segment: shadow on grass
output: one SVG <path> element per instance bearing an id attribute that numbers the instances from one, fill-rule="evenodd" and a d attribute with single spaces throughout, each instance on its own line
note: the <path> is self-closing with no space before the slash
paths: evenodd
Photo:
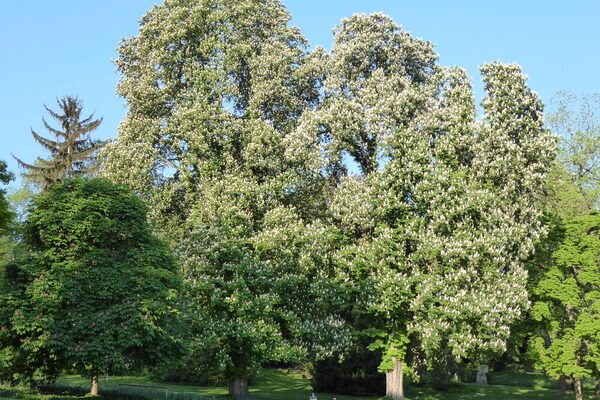
<path id="1" fill-rule="evenodd" d="M 221 400 L 232 399 L 227 394 L 227 388 L 156 383 L 144 377 L 110 377 L 99 381 L 101 396 L 96 400 L 149 400 L 195 400 Z M 406 400 L 508 400 L 512 399 L 527 400 L 571 400 L 575 397 L 571 394 L 564 396 L 556 389 L 496 384 L 488 385 L 462 384 L 443 392 L 425 388 L 407 387 Z M 312 392 L 310 381 L 297 372 L 281 370 L 264 370 L 255 380 L 255 384 L 250 388 L 251 400 L 308 400 Z M 87 394 L 89 387 L 88 379 L 80 376 L 69 375 L 61 377 L 56 385 L 35 390 L 24 387 L 14 387 L 0 386 L 0 400 L 88 400 L 92 397 Z M 328 393 L 316 393 L 319 400 L 376 400 L 384 398 L 360 396 L 362 397 L 344 396 Z M 158 384 L 169 388 L 167 397 L 164 389 L 149 389 L 129 388 L 118 385 L 122 383 L 137 384 Z M 597 399 L 589 389 L 586 393 L 586 399 Z M 536 377 L 527 377 L 529 382 L 535 382 Z"/>
<path id="2" fill-rule="evenodd" d="M 497 400 L 515 399 L 524 400 L 572 400 L 574 396 L 572 394 L 562 395 L 559 390 L 545 389 L 526 387 L 499 385 L 489 385 L 463 384 L 448 391 L 442 392 L 426 389 L 410 388 L 407 394 L 407 398 L 411 400 L 467 400 L 474 399 Z M 589 399 L 594 398 L 592 393 L 588 393 Z"/>

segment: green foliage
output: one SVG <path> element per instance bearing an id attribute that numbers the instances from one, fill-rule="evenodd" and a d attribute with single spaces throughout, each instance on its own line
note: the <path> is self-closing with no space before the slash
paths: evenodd
<path id="1" fill-rule="evenodd" d="M 553 255 L 553 261 L 543 273 L 533 291 L 537 300 L 533 306 L 531 313 L 533 318 L 544 323 L 546 334 L 532 339 L 531 345 L 537 361 L 537 366 L 555 377 L 564 376 L 575 378 L 597 375 L 600 371 L 600 241 L 600 216 L 595 212 L 589 215 L 566 220 L 563 225 L 563 237 Z"/>
<path id="2" fill-rule="evenodd" d="M 96 154 L 101 146 L 101 142 L 89 139 L 89 134 L 100 126 L 102 118 L 94 120 L 92 114 L 86 118 L 81 117 L 82 107 L 81 101 L 74 97 L 66 96 L 57 101 L 61 113 L 55 112 L 45 106 L 46 111 L 59 123 L 60 128 L 56 129 L 51 126 L 43 119 L 43 124 L 48 131 L 56 136 L 57 141 L 45 138 L 32 130 L 31 132 L 35 140 L 45 149 L 50 152 L 50 159 L 37 158 L 33 164 L 28 164 L 15 157 L 20 166 L 27 171 L 20 175 L 29 182 L 40 186 L 44 191 L 51 185 L 65 179 L 94 173 L 97 169 L 96 160 Z"/>
<path id="3" fill-rule="evenodd" d="M 330 183 L 323 173 L 324 164 L 313 138 L 298 129 L 302 113 L 318 100 L 321 71 L 320 50 L 309 56 L 306 42 L 297 29 L 289 26 L 290 16 L 279 1 L 219 1 L 213 4 L 196 0 L 174 0 L 153 8 L 142 20 L 138 36 L 125 40 L 119 49 L 118 68 L 122 75 L 117 91 L 126 99 L 129 111 L 116 139 L 102 151 L 104 175 L 127 185 L 148 200 L 160 234 L 176 243 L 186 282 L 187 306 L 185 310 L 193 332 L 189 367 L 226 375 L 228 379 L 245 378 L 265 361 L 300 361 L 325 355 L 345 345 L 345 330 L 336 310 L 340 290 L 326 278 L 332 273 L 327 253 L 323 253 L 319 241 L 327 233 L 317 219 L 325 207 L 323 190 Z"/>
<path id="4" fill-rule="evenodd" d="M 14 216 L 13 212 L 11 211 L 10 206 L 6 198 L 6 192 L 4 189 L 0 189 L 0 236 L 4 235 L 8 233 L 10 224 Z M 7 170 L 7 165 L 5 161 L 0 160 L 0 183 L 7 184 L 15 177 L 11 172 Z"/>
<path id="5" fill-rule="evenodd" d="M 328 58 L 323 101 L 314 112 L 304 116 L 304 129 L 322 132 L 326 138 L 324 151 L 333 161 L 342 159 L 345 152 L 360 166 L 363 177 L 350 176 L 341 179 L 330 203 L 331 223 L 341 233 L 333 258 L 340 281 L 351 281 L 364 294 L 363 310 L 372 313 L 384 335 L 373 344 L 384 348 L 383 371 L 392 370 L 394 358 L 414 364 L 414 370 L 445 368 L 461 358 L 476 360 L 504 351 L 511 325 L 527 307 L 525 261 L 545 230 L 539 219 L 541 215 L 542 184 L 554 157 L 555 140 L 544 127 L 541 101 L 529 88 L 519 66 L 491 63 L 481 67 L 486 93 L 483 121 L 478 121 L 469 77 L 461 68 L 443 68 L 436 64 L 437 57 L 429 43 L 412 38 L 386 16 L 376 15 L 356 15 L 344 21 L 335 32 L 333 49 Z"/>
<path id="6" fill-rule="evenodd" d="M 197 229 L 180 248 L 188 283 L 188 297 L 193 299 L 192 308 L 188 310 L 194 334 L 195 353 L 210 354 L 208 368 L 224 372 L 227 377 L 246 377 L 264 362 L 271 361 L 298 361 L 331 355 L 332 350 L 344 346 L 345 329 L 335 317 L 336 309 L 332 307 L 339 291 L 320 275 L 312 260 L 318 260 L 318 249 L 314 247 L 321 231 L 308 229 L 284 210 L 274 210 L 265 220 L 263 231 L 255 236 L 241 237 L 235 230 L 252 231 L 232 218 L 220 220 L 220 226 L 211 221 L 211 229 Z"/>
<path id="7" fill-rule="evenodd" d="M 31 256 L 8 265 L 1 281 L 3 287 L 0 308 L 2 353 L 0 359 L 4 376 L 9 379 L 38 381 L 55 378 L 62 368 L 68 367 L 89 376 L 128 371 L 167 362 L 180 353 L 179 339 L 181 327 L 178 323 L 176 303 L 180 283 L 174 261 L 167 247 L 151 235 L 146 218 L 146 206 L 135 195 L 124 188 L 102 180 L 87 180 L 77 179 L 54 185 L 35 199 L 25 224 L 24 239 Z"/>
<path id="8" fill-rule="evenodd" d="M 12 220 L 8 227 L 8 231 L 4 236 L 0 236 L 0 276 L 4 275 L 4 268 L 9 262 L 23 258 L 26 254 L 27 250 L 22 242 L 22 227 L 27 208 L 32 200 L 33 193 L 29 187 L 25 186 L 21 188 L 10 192 L 5 197 L 9 204 L 9 209 L 13 216 Z"/>
<path id="9" fill-rule="evenodd" d="M 550 192 L 549 205 L 556 212 L 567 213 L 567 216 L 584 215 L 591 209 L 597 207 L 600 194 L 600 94 L 579 97 L 567 92 L 559 92 L 553 100 L 555 111 L 549 114 L 548 122 L 550 127 L 556 134 L 560 135 L 558 164 L 563 168 L 558 168 L 560 176 L 554 181 L 560 185 L 556 190 Z M 580 209 L 584 213 L 573 214 L 573 209 Z"/>
<path id="10" fill-rule="evenodd" d="M 463 358 L 479 360 L 505 349 L 510 327 L 527 306 L 525 262 L 544 229 L 540 221 L 542 186 L 554 156 L 555 140 L 543 126 L 542 104 L 517 65 L 493 63 L 481 67 L 486 93 L 483 121 L 478 121 L 469 77 L 463 69 L 439 67 L 432 44 L 409 36 L 386 15 L 356 15 L 343 21 L 335 31 L 332 52 L 317 48 L 311 53 L 280 1 L 220 1 L 210 4 L 196 0 L 173 0 L 153 8 L 141 21 L 139 34 L 122 42 L 117 63 L 121 76 L 118 91 L 127 101 L 128 112 L 117 139 L 102 151 L 103 175 L 125 184 L 148 201 L 158 230 L 176 244 L 186 279 L 188 317 L 193 329 L 192 353 L 209 352 L 212 367 L 233 378 L 244 377 L 267 360 L 298 360 L 327 355 L 349 344 L 341 316 L 367 312 L 383 335 L 384 370 L 390 369 L 394 359 L 437 368 Z M 350 154 L 364 176 L 347 176 L 343 158 Z"/>

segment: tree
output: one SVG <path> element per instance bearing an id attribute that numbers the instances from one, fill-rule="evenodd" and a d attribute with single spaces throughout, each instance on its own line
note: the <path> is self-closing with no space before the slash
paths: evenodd
<path id="1" fill-rule="evenodd" d="M 529 291 L 531 301 L 536 305 L 523 322 L 528 328 L 522 338 L 529 343 L 527 356 L 542 368 L 547 367 L 548 357 L 542 356 L 544 349 L 555 348 L 555 339 L 560 342 L 564 327 L 564 314 L 556 310 L 561 307 L 545 293 L 550 282 L 548 278 L 549 271 L 557 268 L 556 254 L 568 239 L 565 235 L 565 227 L 583 218 L 587 218 L 597 209 L 599 190 L 599 177 L 600 143 L 598 139 L 600 124 L 598 117 L 598 95 L 578 98 L 568 92 L 559 92 L 554 99 L 554 112 L 550 113 L 548 119 L 550 127 L 559 137 L 559 152 L 545 185 L 546 195 L 544 201 L 546 208 L 546 219 L 551 234 L 538 245 L 535 257 L 529 264 Z M 553 373 L 558 377 L 563 393 L 568 389 L 566 379 L 572 375 L 559 372 L 561 368 L 554 368 Z M 551 304 L 550 309 L 543 316 L 540 312 L 538 304 Z M 573 385 L 578 386 L 580 391 L 580 382 Z"/>
<path id="2" fill-rule="evenodd" d="M 558 92 L 553 101 L 555 111 L 549 114 L 548 123 L 554 133 L 560 136 L 558 158 L 548 184 L 548 194 L 546 202 L 550 211 L 563 217 L 573 217 L 579 215 L 587 215 L 589 211 L 598 207 L 598 201 L 600 194 L 600 94 L 579 97 L 567 92 Z"/>
<path id="3" fill-rule="evenodd" d="M 193 329 L 193 354 L 210 354 L 211 367 L 226 375 L 233 395 L 248 394 L 247 379 L 254 369 L 266 361 L 302 361 L 345 345 L 342 321 L 331 311 L 338 290 L 326 280 L 331 265 L 317 244 L 323 226 L 316 220 L 324 208 L 323 188 L 328 185 L 318 147 L 298 129 L 299 117 L 319 98 L 320 50 L 309 56 L 306 42 L 296 28 L 288 26 L 290 17 L 279 0 L 206 2 L 195 0 L 173 0 L 154 8 L 142 19 L 139 34 L 122 42 L 117 63 L 121 76 L 118 91 L 126 100 L 129 111 L 116 139 L 102 151 L 103 175 L 126 184 L 148 200 L 162 235 L 170 237 L 177 246 L 185 275 L 188 304 L 186 309 Z"/>
<path id="4" fill-rule="evenodd" d="M 583 400 L 581 378 L 597 375 L 600 370 L 600 216 L 596 211 L 588 215 L 567 219 L 563 226 L 563 237 L 553 255 L 553 263 L 547 267 L 533 290 L 536 300 L 531 313 L 533 318 L 544 322 L 548 333 L 543 337 L 538 336 L 532 339 L 533 350 L 536 354 L 536 365 L 548 373 L 559 378 L 564 376 L 573 379 L 576 400 Z"/>
<path id="5" fill-rule="evenodd" d="M 396 399 L 403 399 L 402 380 L 403 365 L 408 362 L 415 371 L 420 366 L 443 369 L 458 359 L 469 359 L 481 362 L 489 355 L 503 351 L 512 324 L 527 307 L 526 272 L 523 265 L 544 229 L 540 221 L 542 185 L 553 158 L 554 140 L 544 127 L 541 102 L 529 88 L 518 66 L 493 63 L 481 67 L 487 94 L 484 104 L 484 120 L 477 122 L 472 90 L 464 69 L 439 67 L 430 44 L 413 39 L 387 17 L 377 14 L 371 16 L 355 15 L 337 29 L 324 87 L 325 100 L 308 121 L 314 121 L 313 128 L 331 138 L 330 151 L 337 154 L 347 152 L 361 168 L 364 177 L 342 179 L 331 204 L 334 221 L 348 239 L 335 256 L 341 277 L 349 278 L 371 293 L 367 308 L 381 320 L 373 333 L 379 336 L 372 347 L 383 348 L 384 358 L 380 368 L 388 374 L 387 394 Z"/>
<path id="6" fill-rule="evenodd" d="M 6 193 L 4 189 L 0 189 L 0 235 L 3 235 L 7 233 L 9 229 L 9 225 L 13 217 L 13 213 L 11 212 L 9 204 L 6 198 Z M 11 172 L 7 170 L 7 166 L 5 161 L 0 160 L 0 182 L 3 184 L 7 184 L 15 177 Z"/>
<path id="7" fill-rule="evenodd" d="M 482 67 L 488 95 L 484 121 L 477 121 L 470 81 L 463 70 L 441 68 L 430 44 L 413 38 L 384 15 L 354 16 L 338 27 L 331 55 L 318 48 L 309 54 L 298 30 L 288 26 L 289 16 L 278 1 L 219 1 L 216 8 L 196 0 L 173 0 L 152 9 L 142 20 L 139 35 L 123 42 L 117 64 L 122 75 L 118 90 L 130 108 L 117 139 L 103 151 L 104 174 L 130 186 L 152 204 L 153 219 L 178 242 L 189 293 L 189 311 L 200 347 L 215 351 L 214 361 L 229 374 L 231 394 L 245 394 L 245 380 L 253 367 L 268 359 L 300 359 L 344 347 L 345 336 L 340 314 L 349 310 L 347 294 L 379 320 L 373 331 L 384 351 L 383 367 L 392 383 L 401 383 L 402 364 L 444 366 L 461 357 L 481 360 L 488 354 L 502 350 L 511 324 L 527 305 L 524 262 L 543 230 L 539 217 L 540 188 L 553 156 L 554 140 L 543 127 L 541 101 L 527 87 L 519 66 L 494 63 Z M 349 154 L 360 167 L 363 176 L 345 176 L 344 156 Z M 398 399 L 402 396 L 401 384 L 387 391 Z M 313 305 L 300 299 L 314 296 Z"/>
<path id="8" fill-rule="evenodd" d="M 57 113 L 45 106 L 46 111 L 60 124 L 60 128 L 56 129 L 51 126 L 43 118 L 43 123 L 46 129 L 57 137 L 56 141 L 44 137 L 31 130 L 34 139 L 50 152 L 50 159 L 37 158 L 33 164 L 28 164 L 15 157 L 20 166 L 27 171 L 20 175 L 26 180 L 32 183 L 39 184 L 44 191 L 51 185 L 67 178 L 91 174 L 97 170 L 96 154 L 101 146 L 101 142 L 90 139 L 89 134 L 98 128 L 103 118 L 93 120 L 93 114 L 82 120 L 81 112 L 83 107 L 81 101 L 74 97 L 66 96 L 56 101 L 61 111 Z"/>
<path id="9" fill-rule="evenodd" d="M 56 184 L 36 197 L 25 225 L 25 240 L 32 257 L 8 265 L 2 281 L 3 287 L 0 315 L 3 326 L 0 339 L 3 345 L 2 362 L 11 379 L 54 380 L 61 369 L 67 367 L 91 378 L 91 394 L 98 394 L 98 375 L 107 373 L 116 374 L 166 362 L 179 354 L 181 326 L 178 325 L 176 303 L 180 282 L 174 260 L 167 247 L 151 235 L 146 218 L 146 207 L 138 197 L 124 188 L 102 180 L 75 179 Z"/>
<path id="10" fill-rule="evenodd" d="M 8 263 L 11 261 L 19 258 L 21 253 L 25 251 L 22 242 L 22 227 L 25 217 L 27 208 L 32 200 L 33 194 L 32 189 L 24 185 L 22 188 L 8 192 L 4 199 L 8 202 L 8 207 L 9 211 L 12 215 L 12 220 L 4 234 L 0 236 L 0 270 Z M 0 276 L 2 276 L 2 272 L 0 271 Z"/>
<path id="11" fill-rule="evenodd" d="M 15 216 L 13 211 L 7 198 L 5 189 L 0 189 L 0 273 L 2 272 L 4 265 L 11 257 L 11 251 L 13 244 L 9 237 L 11 229 L 11 224 Z M 7 170 L 6 162 L 0 160 L 0 183 L 7 184 L 13 179 L 14 175 Z"/>

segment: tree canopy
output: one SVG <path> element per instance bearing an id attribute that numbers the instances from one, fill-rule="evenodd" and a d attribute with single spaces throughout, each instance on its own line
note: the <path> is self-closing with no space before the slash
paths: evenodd
<path id="1" fill-rule="evenodd" d="M 279 1 L 219 1 L 219 8 L 202 1 L 178 0 L 155 7 L 142 20 L 138 36 L 124 40 L 116 63 L 122 76 L 117 90 L 126 99 L 129 111 L 116 139 L 102 153 L 103 175 L 130 186 L 148 201 L 164 236 L 176 242 L 185 277 L 196 355 L 211 352 L 209 368 L 219 369 L 231 382 L 231 394 L 247 394 L 247 380 L 254 368 L 267 361 L 301 361 L 342 346 L 345 329 L 331 304 L 338 290 L 325 279 L 330 270 L 316 243 L 322 228 L 316 219 L 323 207 L 321 188 L 327 184 L 318 160 L 294 130 L 304 110 L 313 106 L 318 98 L 319 63 L 313 63 L 305 41 L 296 28 L 288 26 L 290 16 Z M 313 305 L 305 302 L 301 298 L 311 298 Z"/>
<path id="2" fill-rule="evenodd" d="M 336 265 L 339 275 L 354 282 L 361 292 L 368 293 L 368 309 L 380 323 L 369 332 L 378 336 L 374 346 L 384 348 L 382 370 L 388 373 L 388 395 L 402 399 L 401 378 L 394 372 L 407 361 L 415 372 L 423 367 L 447 370 L 447 366 L 460 359 L 480 360 L 503 351 L 512 323 L 527 309 L 525 262 L 545 229 L 540 221 L 544 181 L 554 157 L 555 140 L 544 127 L 541 101 L 529 88 L 519 66 L 512 64 L 490 63 L 481 67 L 486 92 L 483 121 L 478 121 L 469 78 L 463 69 L 440 67 L 430 44 L 411 37 L 385 15 L 354 15 L 336 28 L 333 48 L 328 59 L 323 102 L 303 116 L 303 129 L 326 136 L 324 153 L 339 161 L 347 154 L 359 165 L 362 175 L 342 179 L 330 204 L 334 224 L 346 239 L 337 245 Z"/>
<path id="3" fill-rule="evenodd" d="M 24 228 L 24 239 L 31 257 L 9 264 L 2 279 L 2 300 L 0 306 L 2 354 L 0 360 L 9 379 L 53 379 L 66 367 L 93 378 L 106 373 L 114 374 L 160 364 L 179 354 L 179 338 L 176 304 L 180 283 L 173 258 L 167 247 L 152 235 L 146 219 L 146 207 L 141 200 L 123 187 L 101 180 L 75 179 L 56 184 L 35 198 Z"/>
<path id="4" fill-rule="evenodd" d="M 533 290 L 536 301 L 533 306 L 532 317 L 544 323 L 544 329 L 536 334 L 532 340 L 532 346 L 536 361 L 536 366 L 556 377 L 567 377 L 573 380 L 577 400 L 583 399 L 581 379 L 585 377 L 597 377 L 600 371 L 600 216 L 596 211 L 588 215 L 567 219 L 562 226 L 562 237 L 552 255 L 553 261 L 545 270 Z"/>
<path id="5" fill-rule="evenodd" d="M 173 0 L 155 7 L 142 19 L 138 35 L 122 42 L 117 63 L 121 76 L 118 89 L 129 109 L 117 139 L 102 151 L 103 175 L 127 185 L 148 201 L 162 236 L 177 243 L 190 299 L 188 313 L 195 325 L 196 343 L 214 350 L 218 366 L 232 379 L 232 394 L 240 394 L 251 367 L 267 360 L 294 360 L 342 349 L 348 339 L 340 315 L 357 311 L 373 315 L 376 344 L 385 350 L 382 367 L 393 381 L 404 362 L 414 368 L 444 366 L 458 359 L 481 360 L 504 349 L 511 325 L 527 308 L 525 261 L 544 232 L 541 216 L 542 185 L 554 158 L 555 140 L 544 127 L 542 101 L 529 89 L 519 65 L 494 62 L 481 67 L 486 92 L 483 119 L 478 121 L 470 80 L 463 68 L 442 68 L 430 43 L 414 38 L 385 15 L 354 15 L 336 27 L 332 52 L 317 48 L 311 52 L 279 0 L 223 1 Z M 346 168 L 348 158 L 357 163 L 360 175 Z M 387 392 L 401 399 L 401 388 Z"/>

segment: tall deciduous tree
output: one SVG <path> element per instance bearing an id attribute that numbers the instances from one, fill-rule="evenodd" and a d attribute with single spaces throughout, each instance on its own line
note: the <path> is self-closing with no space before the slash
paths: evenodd
<path id="1" fill-rule="evenodd" d="M 543 322 L 545 327 L 544 335 L 537 335 L 532 341 L 533 352 L 537 355 L 535 365 L 557 378 L 564 377 L 572 378 L 576 400 L 583 400 L 581 379 L 585 377 L 597 377 L 600 371 L 600 216 L 596 211 L 589 215 L 567 219 L 561 227 L 563 235 L 553 255 L 553 263 L 545 269 L 533 290 L 536 301 L 532 310 L 532 317 Z"/>
<path id="2" fill-rule="evenodd" d="M 123 41 L 117 65 L 122 75 L 117 91 L 126 99 L 129 111 L 116 139 L 103 153 L 104 174 L 128 185 L 150 202 L 163 233 L 178 242 L 187 284 L 189 307 L 198 352 L 211 352 L 212 367 L 222 370 L 230 381 L 230 394 L 247 394 L 247 378 L 255 367 L 268 360 L 302 360 L 343 344 L 343 328 L 329 307 L 337 292 L 325 278 L 330 270 L 326 255 L 319 250 L 318 239 L 323 227 L 315 220 L 323 211 L 322 188 L 328 184 L 322 173 L 325 167 L 313 140 L 297 129 L 299 116 L 318 101 L 321 51 L 308 55 L 305 41 L 296 28 L 288 26 L 290 16 L 278 0 L 232 1 L 169 0 L 151 10 L 142 20 L 138 36 Z"/>
<path id="3" fill-rule="evenodd" d="M 94 119 L 93 114 L 84 119 L 81 114 L 83 106 L 80 100 L 75 97 L 66 96 L 57 101 L 60 111 L 56 112 L 44 106 L 46 110 L 59 124 L 59 128 L 54 128 L 43 118 L 43 123 L 46 129 L 55 136 L 57 140 L 52 140 L 44 137 L 32 130 L 31 132 L 35 140 L 46 150 L 50 152 L 50 159 L 37 158 L 34 163 L 29 164 L 15 157 L 21 167 L 27 171 L 20 175 L 29 182 L 40 185 L 42 190 L 46 190 L 49 186 L 64 179 L 93 173 L 97 170 L 96 155 L 102 142 L 92 140 L 89 136 L 92 131 L 97 130 L 103 119 Z"/>
<path id="4" fill-rule="evenodd" d="M 549 211 L 564 217 L 573 217 L 579 215 L 587 215 L 590 210 L 598 208 L 600 192 L 600 94 L 579 97 L 567 92 L 558 92 L 554 99 L 554 112 L 549 114 L 548 123 L 554 133 L 560 136 L 558 157 L 557 162 L 549 181 L 547 202 Z"/>
<path id="5" fill-rule="evenodd" d="M 91 378 L 91 394 L 98 394 L 98 376 L 107 373 L 116 374 L 162 363 L 179 354 L 180 346 L 176 302 L 181 282 L 169 249 L 151 234 L 146 218 L 146 207 L 138 197 L 123 187 L 98 179 L 89 180 L 77 179 L 54 185 L 36 198 L 25 225 L 25 241 L 33 257 L 7 265 L 2 281 L 2 301 L 0 307 L 2 351 L 0 361 L 10 379 L 53 380 L 65 366 Z"/>
<path id="6" fill-rule="evenodd" d="M 570 355 L 583 354 L 585 349 L 574 350 L 565 348 L 566 352 L 560 354 L 556 352 L 557 346 L 578 339 L 578 333 L 571 335 L 567 332 L 575 323 L 567 318 L 564 304 L 574 302 L 576 297 L 589 290 L 589 286 L 582 285 L 568 297 L 556 298 L 557 294 L 548 292 L 554 283 L 550 277 L 560 272 L 566 280 L 577 279 L 577 268 L 570 272 L 564 269 L 564 260 L 558 260 L 559 250 L 575 240 L 572 236 L 576 230 L 577 225 L 583 226 L 589 222 L 590 215 L 597 211 L 600 190 L 599 169 L 600 155 L 598 101 L 598 95 L 578 97 L 566 92 L 559 92 L 554 99 L 555 111 L 549 114 L 548 123 L 555 133 L 559 134 L 559 153 L 549 177 L 545 185 L 547 193 L 544 200 L 547 209 L 548 219 L 552 234 L 539 245 L 536 256 L 529 265 L 530 279 L 530 298 L 535 305 L 526 321 L 528 328 L 526 337 L 531 343 L 529 355 L 534 363 L 558 377 L 564 393 L 567 389 L 567 378 L 575 378 L 576 395 L 581 397 L 581 373 L 573 374 L 576 368 L 585 365 L 568 358 L 569 351 L 575 351 Z M 575 307 L 570 310 L 576 313 L 591 311 Z M 598 369 L 592 369 L 598 378 Z M 570 250 L 577 251 L 572 245 Z M 586 249 L 579 249 L 583 254 Z M 584 375 L 590 374 L 587 369 Z M 563 289 L 560 285 L 555 288 Z"/>
<path id="7" fill-rule="evenodd" d="M 333 152 L 347 152 L 360 167 L 364 178 L 343 178 L 331 204 L 337 226 L 349 233 L 350 242 L 339 249 L 335 258 L 342 274 L 357 282 L 366 281 L 371 293 L 370 310 L 382 320 L 376 345 L 385 349 L 382 370 L 388 372 L 388 395 L 402 399 L 402 367 L 404 363 L 443 368 L 457 358 L 483 359 L 486 355 L 503 350 L 511 324 L 527 306 L 526 271 L 523 265 L 543 231 L 539 218 L 542 183 L 553 159 L 554 139 L 543 126 L 542 106 L 538 97 L 529 89 L 518 66 L 493 63 L 481 67 L 487 96 L 484 102 L 484 121 L 477 121 L 470 81 L 463 70 L 439 68 L 430 44 L 412 38 L 388 18 L 377 14 L 371 16 L 355 15 L 337 29 L 324 88 L 325 100 L 309 120 L 316 130 L 325 133 L 333 142 L 326 147 Z"/>
<path id="8" fill-rule="evenodd" d="M 195 0 L 173 0 L 156 7 L 143 18 L 139 35 L 123 42 L 117 63 L 122 76 L 118 89 L 130 108 L 117 140 L 107 147 L 103 157 L 105 174 L 127 184 L 150 201 L 162 229 L 178 238 L 190 295 L 190 307 L 199 344 L 215 351 L 215 359 L 231 378 L 231 394 L 246 394 L 245 381 L 252 366 L 268 359 L 295 359 L 334 348 L 335 335 L 344 331 L 331 307 L 349 281 L 369 295 L 359 299 L 381 322 L 377 331 L 386 357 L 381 367 L 389 373 L 391 396 L 402 398 L 402 363 L 441 366 L 458 357 L 480 358 L 503 348 L 510 324 L 526 306 L 524 261 L 543 230 L 539 218 L 540 189 L 553 155 L 554 140 L 543 127 L 541 102 L 527 87 L 519 66 L 494 63 L 482 67 L 487 93 L 484 121 L 477 121 L 470 81 L 463 70 L 439 68 L 431 44 L 411 37 L 382 14 L 351 17 L 337 29 L 332 54 L 319 49 L 307 54 L 304 41 L 278 1 L 222 1 L 209 4 Z M 362 177 L 344 177 L 344 154 L 349 154 L 361 168 Z M 332 266 L 337 265 L 337 286 L 328 284 Z M 298 300 L 302 295 L 314 298 L 318 308 Z"/>

